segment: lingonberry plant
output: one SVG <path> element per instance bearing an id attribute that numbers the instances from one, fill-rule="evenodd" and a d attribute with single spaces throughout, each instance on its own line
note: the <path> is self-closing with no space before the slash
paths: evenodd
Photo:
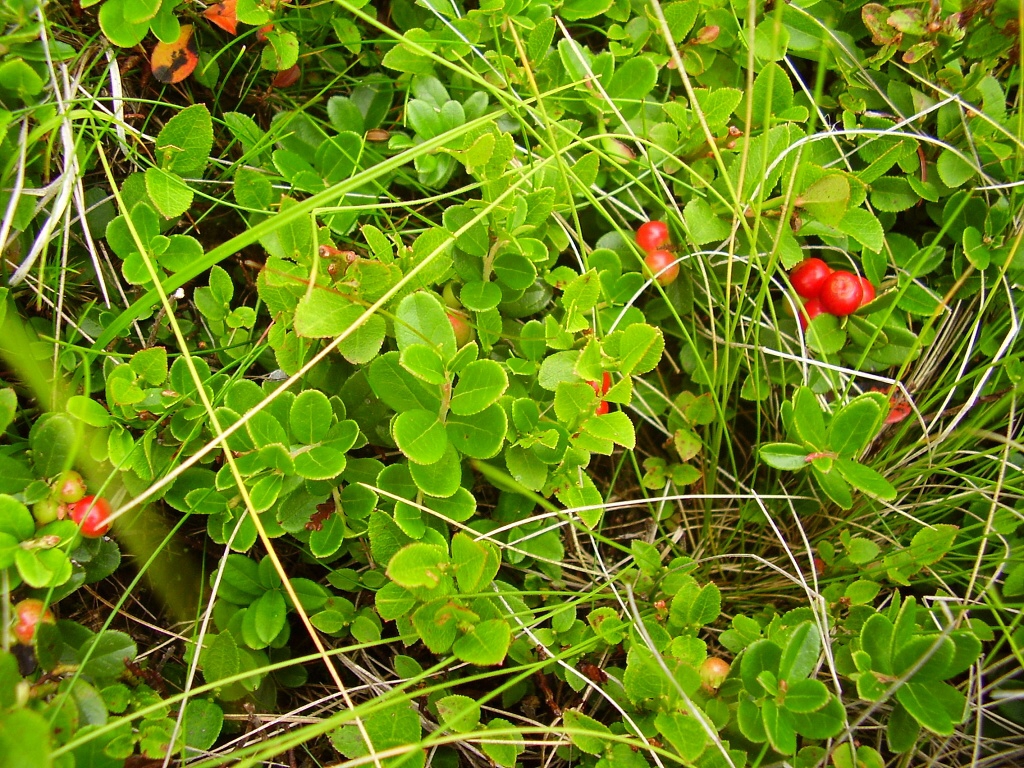
<path id="1" fill-rule="evenodd" d="M 399 765 L 736 766 L 1014 765 L 1023 761 L 1024 719 L 1013 705 L 1024 566 L 1017 424 L 1021 386 L 1020 119 L 1016 4 L 712 3 L 578 0 L 424 3 L 108 0 L 47 4 L 21 0 L 0 7 L 1 248 L 0 417 L 0 764 L 51 767 L 294 762 Z"/>

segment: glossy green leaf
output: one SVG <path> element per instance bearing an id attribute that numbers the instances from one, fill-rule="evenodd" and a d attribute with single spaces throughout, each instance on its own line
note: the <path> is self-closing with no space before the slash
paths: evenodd
<path id="1" fill-rule="evenodd" d="M 804 713 L 817 711 L 826 705 L 830 695 L 824 683 L 818 680 L 804 678 L 790 683 L 785 694 L 784 707 L 791 712 L 798 713 Z"/>
<path id="2" fill-rule="evenodd" d="M 211 114 L 204 104 L 196 104 L 182 110 L 168 120 L 158 135 L 156 141 L 156 152 L 162 169 L 184 176 L 200 174 L 208 162 L 213 143 L 213 131 Z"/>
<path id="3" fill-rule="evenodd" d="M 497 574 L 500 564 L 500 559 L 493 545 L 485 541 L 475 540 L 463 532 L 458 532 L 451 538 L 452 562 L 459 591 L 465 594 L 473 594 L 483 591 Z"/>
<path id="4" fill-rule="evenodd" d="M 449 441 L 463 454 L 473 458 L 484 459 L 493 457 L 499 452 L 504 442 L 507 425 L 507 419 L 504 409 L 496 403 L 471 416 L 450 415 L 446 423 L 445 428 Z"/>
<path id="5" fill-rule="evenodd" d="M 789 443 L 769 443 L 760 447 L 758 452 L 761 459 L 770 466 L 785 470 L 797 470 L 805 468 L 808 464 L 807 457 L 809 452 L 806 446 Z"/>
<path id="6" fill-rule="evenodd" d="M 584 752 L 595 755 L 599 755 L 603 753 L 609 743 L 611 732 L 606 725 L 575 709 L 568 709 L 563 712 L 563 721 L 570 739 L 574 745 Z"/>
<path id="7" fill-rule="evenodd" d="M 448 319 L 443 305 L 436 295 L 428 292 L 420 291 L 407 295 L 400 303 L 396 313 L 395 332 L 400 351 L 413 344 L 425 344 L 435 347 L 445 361 L 449 359 L 456 353 L 456 342 L 454 332 Z"/>
<path id="8" fill-rule="evenodd" d="M 193 191 L 178 175 L 160 168 L 153 167 L 146 170 L 145 177 L 147 192 L 160 213 L 166 218 L 170 219 L 179 217 L 191 207 L 193 200 Z"/>
<path id="9" fill-rule="evenodd" d="M 443 456 L 436 462 L 429 464 L 410 463 L 409 469 L 413 480 L 421 491 L 429 496 L 446 498 L 454 495 L 461 486 L 462 476 L 461 457 L 450 442 L 447 442 Z"/>
<path id="10" fill-rule="evenodd" d="M 468 364 L 461 371 L 450 402 L 451 412 L 459 416 L 469 416 L 479 413 L 495 402 L 504 393 L 508 386 L 508 377 L 500 364 L 492 360 L 478 360 Z"/>
<path id="11" fill-rule="evenodd" d="M 330 403 L 325 395 L 317 390 L 306 390 L 298 395 L 292 403 L 289 413 L 289 428 L 293 437 L 297 440 L 308 445 L 320 442 L 326 437 L 331 425 L 333 413 Z"/>
<path id="12" fill-rule="evenodd" d="M 431 589 L 438 586 L 449 567 L 449 558 L 447 552 L 439 546 L 417 542 L 406 546 L 399 550 L 391 560 L 387 568 L 387 576 L 404 588 L 426 587 Z"/>
<path id="13" fill-rule="evenodd" d="M 829 426 L 827 436 L 831 450 L 841 457 L 850 458 L 859 454 L 871 439 L 877 434 L 882 408 L 881 400 L 884 400 L 884 396 L 876 397 L 876 393 L 857 397 L 835 414 Z"/>
<path id="14" fill-rule="evenodd" d="M 427 383 L 433 385 L 442 385 L 448 380 L 444 364 L 439 355 L 433 348 L 423 344 L 407 346 L 400 354 L 400 363 L 408 372 Z"/>
<path id="15" fill-rule="evenodd" d="M 445 427 L 432 412 L 421 409 L 413 409 L 398 414 L 392 424 L 392 434 L 401 451 L 412 461 L 422 464 L 433 464 L 443 457 L 448 445 Z"/>
<path id="16" fill-rule="evenodd" d="M 504 659 L 511 643 L 511 629 L 504 619 L 489 619 L 473 625 L 471 629 L 456 640 L 452 647 L 452 651 L 457 659 L 480 666 L 492 666 L 500 664 Z"/>

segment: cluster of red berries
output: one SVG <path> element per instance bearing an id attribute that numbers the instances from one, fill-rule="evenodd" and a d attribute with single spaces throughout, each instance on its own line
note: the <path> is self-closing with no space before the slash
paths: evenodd
<path id="1" fill-rule="evenodd" d="M 865 278 L 843 270 L 832 270 L 823 260 L 816 258 L 808 258 L 797 265 L 790 273 L 790 281 L 797 294 L 806 300 L 799 317 L 802 328 L 806 329 L 809 321 L 823 312 L 839 317 L 850 315 L 858 309 L 874 300 L 876 293 L 874 286 Z"/>
<path id="2" fill-rule="evenodd" d="M 600 383 L 596 381 L 589 381 L 587 382 L 593 389 L 596 395 L 600 397 L 607 393 L 611 386 L 611 379 L 608 372 L 604 372 Z M 596 415 L 603 415 L 609 412 L 609 404 L 603 398 L 598 404 L 595 410 Z"/>
<path id="3" fill-rule="evenodd" d="M 660 221 L 647 221 L 638 228 L 636 234 L 637 245 L 646 253 L 645 264 L 660 285 L 666 286 L 675 281 L 679 273 L 679 266 L 674 255 L 664 248 L 670 244 L 671 240 L 667 225 Z"/>
<path id="4" fill-rule="evenodd" d="M 82 475 L 72 469 L 63 473 L 53 485 L 51 494 L 34 505 L 32 511 L 38 525 L 42 526 L 59 519 L 69 518 L 78 525 L 83 536 L 90 538 L 97 538 L 106 534 L 110 528 L 109 520 L 111 509 L 109 502 L 104 498 L 86 494 L 88 488 Z"/>

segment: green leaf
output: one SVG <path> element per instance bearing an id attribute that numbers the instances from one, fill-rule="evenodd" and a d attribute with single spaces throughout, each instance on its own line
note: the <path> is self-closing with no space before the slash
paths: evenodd
<path id="1" fill-rule="evenodd" d="M 498 765 L 504 768 L 514 768 L 518 755 L 525 750 L 525 746 L 521 739 L 506 733 L 501 735 L 497 734 L 491 735 L 484 732 L 485 741 L 479 745 L 485 754 Z M 508 730 L 513 728 L 512 723 L 501 718 L 495 718 L 488 722 L 486 728 L 490 730 Z M 494 742 L 508 742 L 506 743 L 487 743 L 487 741 Z"/>
<path id="2" fill-rule="evenodd" d="M 66 583 L 72 577 L 72 569 L 70 561 L 64 551 L 57 549 L 44 550 L 19 548 L 13 553 L 19 574 L 24 582 L 30 586 L 39 589 L 56 587 Z"/>
<path id="3" fill-rule="evenodd" d="M 807 457 L 809 452 L 807 447 L 791 443 L 769 443 L 760 447 L 758 452 L 761 459 L 770 466 L 784 470 L 797 470 L 805 468 L 808 464 Z"/>
<path id="4" fill-rule="evenodd" d="M 154 167 L 146 170 L 145 175 L 146 190 L 158 210 L 164 217 L 169 219 L 179 217 L 191 207 L 193 200 L 193 191 L 177 174 L 158 168 Z"/>
<path id="5" fill-rule="evenodd" d="M 333 290 L 318 288 L 302 298 L 296 307 L 294 328 L 299 336 L 311 338 L 322 338 L 338 336 L 345 331 L 363 314 L 364 308 L 354 303 L 348 298 Z"/>
<path id="6" fill-rule="evenodd" d="M 508 377 L 499 363 L 487 359 L 471 362 L 461 371 L 450 402 L 451 413 L 461 416 L 469 416 L 479 413 L 495 402 L 504 393 L 508 386 Z"/>
<path id="7" fill-rule="evenodd" d="M 98 402 L 82 395 L 75 395 L 68 399 L 66 406 L 68 413 L 84 423 L 94 427 L 105 427 L 111 423 L 111 417 L 107 410 Z"/>
<path id="8" fill-rule="evenodd" d="M 453 603 L 445 597 L 423 605 L 412 614 L 412 621 L 417 633 L 430 651 L 436 654 L 446 653 L 451 648 L 457 634 L 457 626 L 460 616 L 466 611 L 460 605 Z M 471 620 L 467 615 L 464 620 Z"/>
<path id="9" fill-rule="evenodd" d="M 601 755 L 609 744 L 612 733 L 608 727 L 596 720 L 574 709 L 568 709 L 563 712 L 563 723 L 573 744 L 584 752 L 594 755 Z"/>
<path id="10" fill-rule="evenodd" d="M 607 93 L 619 111 L 628 118 L 638 113 L 641 106 L 641 100 L 648 96 L 654 87 L 657 79 L 657 69 L 649 59 L 642 57 L 634 57 L 628 59 L 617 67 L 607 87 Z"/>
<path id="11" fill-rule="evenodd" d="M 782 655 L 782 649 L 776 644 L 768 640 L 760 640 L 751 644 L 742 656 L 740 670 L 742 679 L 747 692 L 758 698 L 766 694 L 757 677 L 765 670 L 774 674 L 778 671 Z"/>
<path id="12" fill-rule="evenodd" d="M 208 682 L 214 682 L 236 675 L 240 670 L 240 658 L 236 642 L 230 633 L 225 632 L 214 636 L 204 650 L 201 657 L 201 663 L 204 675 Z"/>
<path id="13" fill-rule="evenodd" d="M 76 656 L 81 666 L 80 673 L 88 679 L 98 682 L 112 681 L 125 673 L 125 661 L 134 660 L 137 654 L 137 648 L 129 636 L 121 631 L 107 630 L 87 639 L 77 651 Z"/>
<path id="14" fill-rule="evenodd" d="M 149 31 L 149 21 L 128 22 L 125 17 L 128 6 L 128 0 L 107 0 L 100 9 L 99 16 L 99 24 L 105 36 L 115 45 L 122 48 L 131 48 L 139 44 Z"/>
<path id="15" fill-rule="evenodd" d="M 810 739 L 822 740 L 835 737 L 842 731 L 845 725 L 846 713 L 844 707 L 835 696 L 830 696 L 827 703 L 824 707 L 813 712 L 804 713 L 787 710 L 786 717 L 793 728 L 797 733 Z"/>
<path id="16" fill-rule="evenodd" d="M 472 458 L 485 459 L 496 456 L 504 443 L 507 426 L 507 416 L 500 404 L 495 403 L 473 416 L 450 415 L 445 426 L 448 439 L 461 453 Z"/>
<path id="17" fill-rule="evenodd" d="M 35 422 L 30 432 L 29 445 L 32 451 L 33 463 L 40 476 L 46 478 L 55 477 L 72 464 L 78 441 L 74 424 L 69 416 L 59 413 L 45 415 Z"/>
<path id="18" fill-rule="evenodd" d="M 496 576 L 500 565 L 500 560 L 494 546 L 488 542 L 475 540 L 463 532 L 458 532 L 452 538 L 451 544 L 452 552 L 452 561 L 459 591 L 464 594 L 475 594 L 483 591 Z"/>
<path id="19" fill-rule="evenodd" d="M 462 304 L 471 311 L 480 312 L 489 310 L 498 306 L 502 300 L 502 293 L 500 287 L 493 282 L 473 281 L 465 284 L 459 294 Z"/>
<path id="20" fill-rule="evenodd" d="M 266 33 L 267 43 L 261 54 L 261 68 L 279 72 L 290 68 L 297 63 L 299 52 L 299 45 L 297 37 L 294 33 L 276 28 Z"/>
<path id="21" fill-rule="evenodd" d="M 435 588 L 440 585 L 442 579 L 449 566 L 449 558 L 447 552 L 439 546 L 417 542 L 405 546 L 396 553 L 388 565 L 386 573 L 395 583 L 408 589 L 418 587 Z"/>
<path id="22" fill-rule="evenodd" d="M 502 619 L 489 619 L 474 625 L 471 629 L 455 641 L 452 650 L 457 659 L 480 666 L 492 666 L 500 664 L 504 659 L 511 643 L 511 631 L 506 621 Z"/>
<path id="23" fill-rule="evenodd" d="M 568 0 L 562 6 L 560 10 L 560 14 L 565 20 L 573 21 L 592 18 L 601 14 L 608 10 L 613 4 L 615 0 Z"/>
<path id="24" fill-rule="evenodd" d="M 845 175 L 840 173 L 829 173 L 811 184 L 797 199 L 797 205 L 808 211 L 815 219 L 831 226 L 835 226 L 844 218 L 849 204 L 851 193 L 850 184 Z"/>
<path id="25" fill-rule="evenodd" d="M 306 390 L 298 395 L 292 403 L 289 413 L 289 428 L 292 436 L 297 440 L 308 445 L 321 442 L 327 435 L 330 429 L 333 416 L 333 410 L 327 397 L 321 392 L 317 390 Z"/>
<path id="26" fill-rule="evenodd" d="M 52 741 L 50 723 L 40 714 L 32 710 L 22 708 L 0 714 L 0 763 L 7 768 L 50 768 L 54 763 L 51 755 Z"/>
<path id="27" fill-rule="evenodd" d="M 207 699 L 193 698 L 186 704 L 183 723 L 185 745 L 191 749 L 199 751 L 206 751 L 215 743 L 221 732 L 223 726 L 224 716 L 223 710 L 215 703 Z"/>
<path id="28" fill-rule="evenodd" d="M 927 659 L 913 675 L 912 680 L 916 682 L 939 682 L 945 679 L 956 652 L 956 648 L 951 638 L 930 634 L 916 636 L 896 650 L 893 662 L 893 671 L 896 676 L 905 676 L 927 655 Z"/>
<path id="29" fill-rule="evenodd" d="M 399 363 L 413 375 L 430 384 L 441 385 L 447 381 L 447 376 L 444 364 L 436 350 L 424 344 L 415 344 L 405 348 L 400 354 Z"/>
<path id="30" fill-rule="evenodd" d="M 411 476 L 416 485 L 421 491 L 429 496 L 447 498 L 456 493 L 461 486 L 462 477 L 461 458 L 452 444 L 448 441 L 443 456 L 438 461 L 431 464 L 410 463 L 409 468 Z"/>
<path id="31" fill-rule="evenodd" d="M 636 440 L 633 425 L 628 416 L 623 411 L 613 411 L 605 414 L 593 416 L 583 423 L 582 431 L 586 434 L 602 440 L 607 440 L 631 450 L 635 447 Z"/>
<path id="32" fill-rule="evenodd" d="M 920 726 L 916 719 L 912 717 L 905 707 L 897 702 L 888 721 L 886 736 L 889 747 L 893 752 L 900 753 L 906 752 L 913 748 L 917 742 L 920 734 Z"/>
<path id="33" fill-rule="evenodd" d="M 0 434 L 5 432 L 16 416 L 18 405 L 17 397 L 15 391 L 11 388 L 0 389 Z M 0 310 L 0 319 L 2 319 L 2 310 Z"/>
<path id="34" fill-rule="evenodd" d="M 940 696 L 936 695 L 936 685 L 941 687 L 942 683 L 926 683 L 908 682 L 898 688 L 896 692 L 896 697 L 899 702 L 914 719 L 924 728 L 940 736 L 948 736 L 952 734 L 954 729 L 954 721 L 944 707 Z"/>
<path id="35" fill-rule="evenodd" d="M 841 457 L 850 458 L 860 453 L 868 443 L 877 434 L 882 409 L 880 401 L 885 397 L 875 397 L 872 393 L 859 396 L 843 407 L 833 418 L 829 426 L 827 435 L 830 449 Z"/>
<path id="36" fill-rule="evenodd" d="M 817 466 L 812 464 L 812 472 L 817 483 L 829 498 L 843 509 L 851 509 L 853 502 L 852 496 L 849 484 L 842 478 L 838 471 L 824 472 Z"/>
<path id="37" fill-rule="evenodd" d="M 443 304 L 435 294 L 424 291 L 418 291 L 407 296 L 401 301 L 396 313 L 395 333 L 400 351 L 413 344 L 427 344 L 433 346 L 445 360 L 450 360 L 457 350 L 454 331 L 448 319 Z"/>
<path id="38" fill-rule="evenodd" d="M 532 262 L 524 256 L 518 253 L 506 251 L 500 254 L 493 262 L 493 269 L 496 276 L 501 283 L 514 290 L 522 291 L 532 286 L 537 277 L 536 268 Z"/>
<path id="39" fill-rule="evenodd" d="M 821 406 L 813 392 L 809 387 L 800 387 L 793 395 L 793 427 L 801 439 L 821 450 L 826 446 L 825 433 L 825 425 Z"/>
<path id="40" fill-rule="evenodd" d="M 836 468 L 845 480 L 850 483 L 853 487 L 877 497 L 886 500 L 892 500 L 896 498 L 896 489 L 881 475 L 871 468 L 849 459 L 838 459 L 835 464 Z"/>
<path id="41" fill-rule="evenodd" d="M 785 694 L 784 706 L 788 711 L 796 713 L 807 713 L 816 711 L 824 707 L 828 702 L 830 695 L 827 688 L 821 681 L 814 679 L 800 679 L 790 683 Z"/>
<path id="42" fill-rule="evenodd" d="M 617 370 L 624 376 L 639 375 L 653 370 L 660 361 L 664 350 L 664 338 L 660 329 L 643 323 L 634 323 L 624 330 L 619 340 L 620 360 Z"/>
<path id="43" fill-rule="evenodd" d="M 461 695 L 450 695 L 437 700 L 436 705 L 441 722 L 455 733 L 467 733 L 475 730 L 479 724 L 481 713 L 480 705 L 472 698 Z"/>
<path id="44" fill-rule="evenodd" d="M 910 545 L 910 554 L 915 563 L 923 567 L 933 565 L 951 551 L 958 532 L 957 526 L 946 524 L 937 524 L 922 529 L 915 534 Z"/>
<path id="45" fill-rule="evenodd" d="M 766 699 L 762 704 L 762 719 L 768 740 L 774 750 L 785 755 L 792 755 L 796 750 L 796 733 L 788 717 L 788 713 L 777 705 L 773 699 Z"/>
<path id="46" fill-rule="evenodd" d="M 688 202 L 684 208 L 684 217 L 688 233 L 693 241 L 698 245 L 702 245 L 712 242 L 719 242 L 729 237 L 730 229 L 727 223 L 715 214 L 709 203 L 702 198 L 695 197 Z"/>
<path id="47" fill-rule="evenodd" d="M 706 748 L 707 735 L 695 717 L 677 712 L 661 712 L 655 716 L 655 725 L 658 730 L 680 755 L 684 761 L 691 762 L 697 760 Z"/>
<path id="48" fill-rule="evenodd" d="M 204 104 L 197 104 L 186 108 L 170 119 L 159 133 L 156 140 L 156 151 L 162 169 L 184 176 L 201 174 L 207 164 L 213 143 L 213 131 L 211 114 Z"/>
<path id="49" fill-rule="evenodd" d="M 249 608 L 249 612 L 254 618 L 256 633 L 264 645 L 270 644 L 284 628 L 287 610 L 284 598 L 281 592 L 277 590 L 271 590 L 263 593 Z"/>
<path id="50" fill-rule="evenodd" d="M 392 424 L 392 434 L 398 446 L 411 461 L 422 464 L 433 464 L 443 457 L 448 444 L 445 427 L 432 412 L 421 409 L 412 409 L 398 414 Z"/>
<path id="51" fill-rule="evenodd" d="M 880 211 L 889 212 L 898 212 L 906 210 L 914 206 L 920 199 L 906 179 L 886 176 L 875 180 L 871 185 L 870 199 L 873 206 Z"/>
<path id="52" fill-rule="evenodd" d="M 936 168 L 942 183 L 951 188 L 956 188 L 961 186 L 971 179 L 976 173 L 976 169 L 959 154 L 944 148 L 940 154 L 936 163 Z"/>
<path id="53" fill-rule="evenodd" d="M 371 764 L 378 759 L 383 768 L 420 768 L 424 765 L 426 753 L 423 749 L 409 747 L 420 742 L 422 730 L 419 713 L 410 702 L 399 702 L 382 708 L 363 718 L 363 727 L 368 736 L 375 754 L 389 750 L 409 750 L 396 756 L 371 760 L 361 760 L 358 762 Z M 356 725 L 347 725 L 331 733 L 331 742 L 342 755 L 353 760 L 369 756 L 369 752 L 363 736 Z"/>

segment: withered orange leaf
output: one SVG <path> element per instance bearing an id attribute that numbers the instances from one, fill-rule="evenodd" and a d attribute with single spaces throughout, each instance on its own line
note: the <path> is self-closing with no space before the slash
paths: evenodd
<path id="1" fill-rule="evenodd" d="M 203 15 L 209 21 L 222 29 L 232 35 L 237 35 L 237 21 L 236 10 L 237 0 L 225 0 L 207 8 Z"/>
<path id="2" fill-rule="evenodd" d="M 161 42 L 156 45 L 153 51 L 151 59 L 151 66 L 154 78 L 162 83 L 173 84 L 181 82 L 193 72 L 198 62 L 198 52 L 193 34 L 193 25 L 181 25 L 178 41 L 169 44 Z"/>

